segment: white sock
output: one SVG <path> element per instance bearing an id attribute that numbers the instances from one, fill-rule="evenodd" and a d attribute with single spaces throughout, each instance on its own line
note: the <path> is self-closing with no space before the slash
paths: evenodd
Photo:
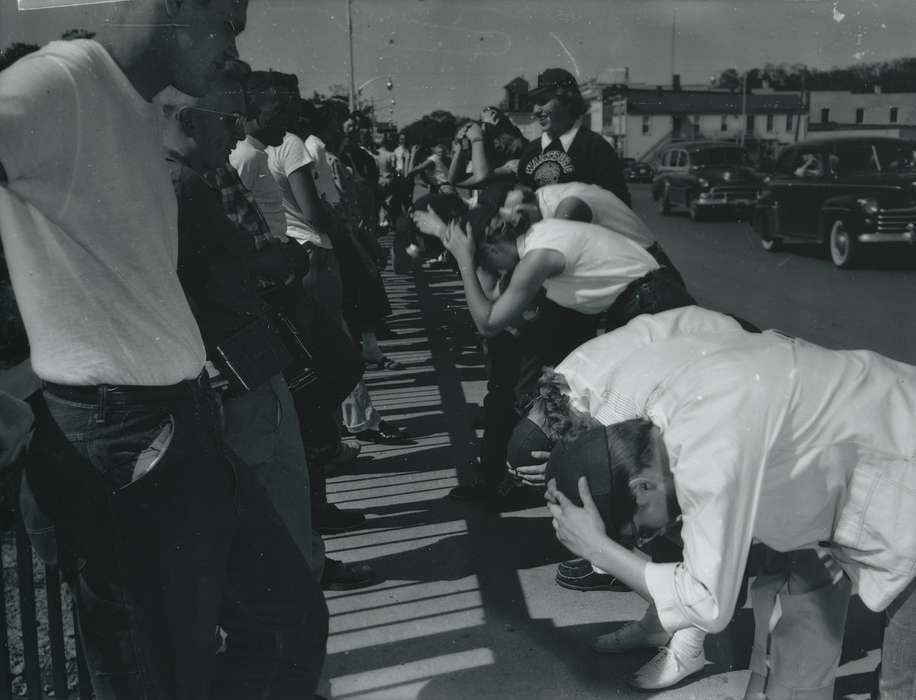
<path id="1" fill-rule="evenodd" d="M 706 634 L 702 629 L 692 627 L 679 630 L 675 632 L 668 644 L 668 648 L 678 656 L 682 658 L 692 658 L 702 653 Z"/>

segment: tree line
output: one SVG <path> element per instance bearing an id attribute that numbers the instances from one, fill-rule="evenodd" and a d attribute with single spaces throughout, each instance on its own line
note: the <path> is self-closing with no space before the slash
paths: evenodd
<path id="1" fill-rule="evenodd" d="M 877 86 L 884 92 L 916 92 L 916 58 L 900 58 L 891 61 L 860 63 L 851 66 L 826 69 L 810 68 L 801 63 L 766 64 L 760 68 L 748 70 L 747 83 L 749 90 L 760 89 L 766 80 L 772 89 L 780 91 L 819 90 L 833 90 L 871 92 Z M 732 67 L 722 71 L 715 79 L 715 86 L 737 92 L 741 90 L 742 74 Z"/>

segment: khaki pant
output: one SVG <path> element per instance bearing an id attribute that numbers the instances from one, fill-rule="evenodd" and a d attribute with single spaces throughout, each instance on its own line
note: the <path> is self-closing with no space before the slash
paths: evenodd
<path id="1" fill-rule="evenodd" d="M 755 623 L 755 635 L 750 667 L 752 673 L 745 698 L 773 700 L 832 700 L 834 683 L 842 648 L 851 583 L 845 576 L 835 583 L 814 549 L 779 554 L 771 550 L 751 589 Z"/>

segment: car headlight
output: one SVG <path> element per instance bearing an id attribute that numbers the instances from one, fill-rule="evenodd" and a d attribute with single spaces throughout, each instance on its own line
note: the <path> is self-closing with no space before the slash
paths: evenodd
<path id="1" fill-rule="evenodd" d="M 709 181 L 706 179 L 701 177 L 698 180 L 699 185 L 704 188 L 708 188 L 710 185 Z"/>
<path id="2" fill-rule="evenodd" d="M 862 199 L 858 199 L 857 202 L 860 206 L 863 213 L 867 216 L 872 216 L 878 213 L 880 208 L 878 203 L 875 199 L 869 198 Z"/>

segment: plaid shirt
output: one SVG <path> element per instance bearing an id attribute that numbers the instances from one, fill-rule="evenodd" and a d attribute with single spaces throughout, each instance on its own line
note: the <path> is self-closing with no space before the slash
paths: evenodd
<path id="1" fill-rule="evenodd" d="M 275 236 L 271 232 L 269 226 L 251 192 L 244 185 L 237 172 L 230 164 L 226 163 L 223 167 L 208 172 L 204 178 L 211 186 L 219 190 L 221 194 L 223 209 L 227 217 L 241 230 L 248 233 L 254 238 L 256 249 L 260 250 L 273 240 L 280 240 L 285 243 L 290 240 L 284 235 Z M 277 285 L 274 281 L 259 277 L 256 281 L 259 290 L 272 288 Z"/>
<path id="2" fill-rule="evenodd" d="M 206 179 L 221 192 L 223 207 L 227 217 L 241 229 L 252 235 L 259 251 L 268 242 L 275 238 L 285 242 L 289 239 L 285 235 L 273 236 L 268 224 L 250 191 L 243 184 L 236 170 L 228 163 L 222 167 L 207 173 Z"/>

